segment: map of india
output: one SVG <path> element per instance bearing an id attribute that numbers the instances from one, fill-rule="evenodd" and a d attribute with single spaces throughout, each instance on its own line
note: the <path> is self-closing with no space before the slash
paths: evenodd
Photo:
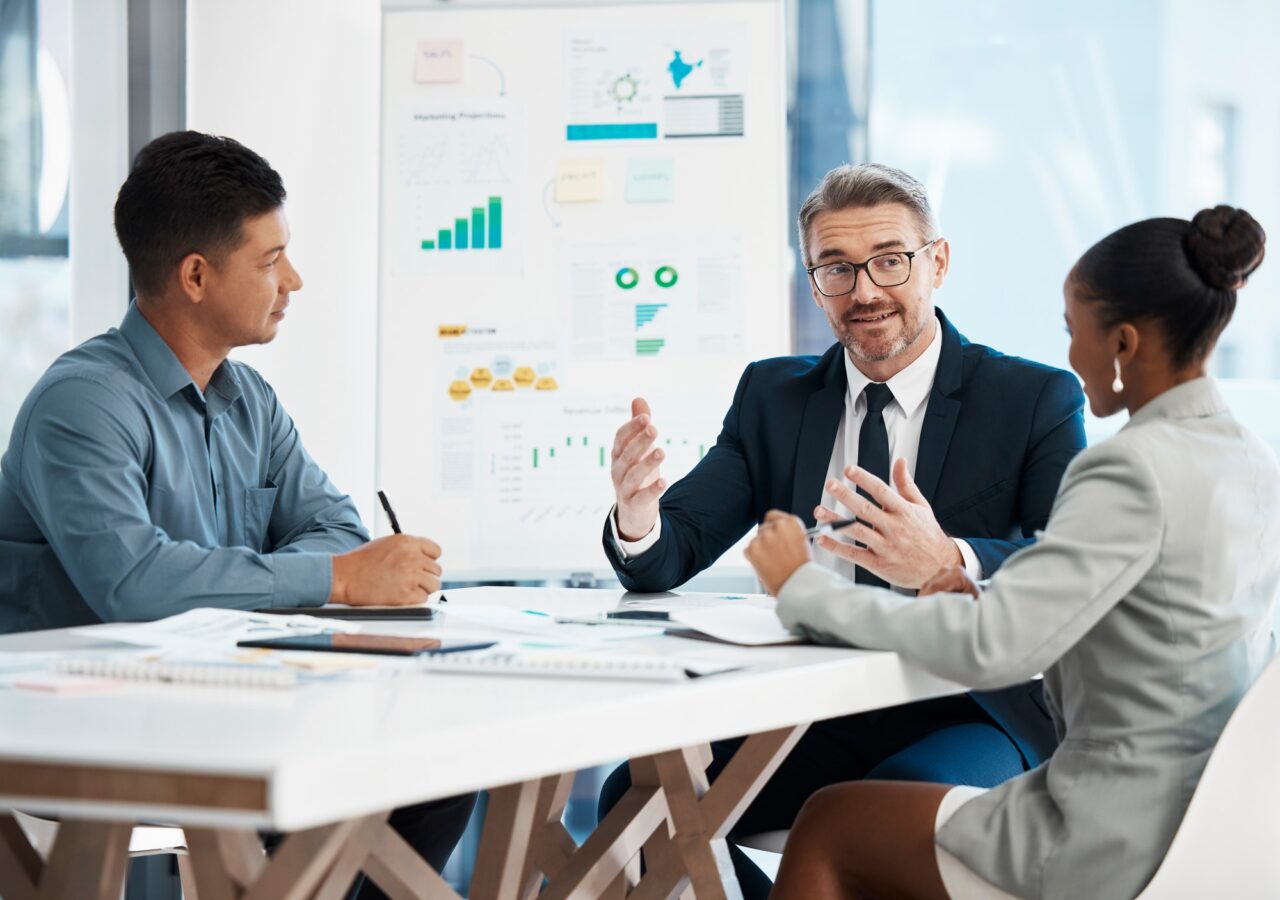
<path id="1" fill-rule="evenodd" d="M 683 82 L 692 71 L 702 66 L 702 59 L 692 64 L 683 59 L 681 51 L 676 50 L 672 59 L 667 67 L 673 81 L 675 89 L 680 89 Z"/>

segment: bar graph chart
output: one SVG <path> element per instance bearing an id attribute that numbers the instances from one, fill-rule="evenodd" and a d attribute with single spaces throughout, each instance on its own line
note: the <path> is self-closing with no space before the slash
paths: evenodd
<path id="1" fill-rule="evenodd" d="M 667 308 L 668 304 L 664 303 L 645 303 L 641 304 L 637 304 L 635 310 L 635 323 L 638 330 L 654 321 L 660 310 Z"/>
<path id="2" fill-rule="evenodd" d="M 635 348 L 637 356 L 652 356 L 657 355 L 666 344 L 665 338 L 653 338 L 651 339 L 636 339 Z"/>
<path id="3" fill-rule="evenodd" d="M 503 198 L 499 196 L 489 196 L 486 206 L 476 206 L 471 208 L 469 216 L 455 218 L 452 227 L 439 229 L 434 239 L 421 239 L 421 250 L 426 251 L 467 250 L 498 250 L 503 248 Z"/>

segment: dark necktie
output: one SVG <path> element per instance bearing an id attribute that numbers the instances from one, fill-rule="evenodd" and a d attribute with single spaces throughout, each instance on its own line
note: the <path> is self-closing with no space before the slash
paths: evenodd
<path id="1" fill-rule="evenodd" d="M 859 436 L 857 465 L 885 482 L 890 483 L 890 455 L 888 437 L 883 415 L 884 408 L 894 398 L 890 388 L 885 384 L 872 382 L 867 384 L 863 391 L 867 405 L 866 415 L 862 423 Z M 886 582 L 858 566 L 855 577 L 856 583 L 884 587 L 888 586 Z M 859 489 L 858 493 L 870 499 L 867 493 Z"/>

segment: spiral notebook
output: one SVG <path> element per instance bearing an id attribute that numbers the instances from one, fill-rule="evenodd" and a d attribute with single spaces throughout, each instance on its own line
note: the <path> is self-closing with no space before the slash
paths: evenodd
<path id="1" fill-rule="evenodd" d="M 231 662 L 180 662 L 115 656 L 111 657 L 60 660 L 53 669 L 60 674 L 124 681 L 138 681 L 230 687 L 279 689 L 296 687 L 300 682 L 298 673 L 289 669 Z"/>
<path id="2" fill-rule="evenodd" d="M 460 674 L 486 674 L 512 676 L 536 676 L 602 679 L 678 681 L 742 669 L 742 665 L 706 662 L 660 656 L 618 655 L 608 656 L 583 653 L 537 652 L 496 650 L 482 653 L 466 653 L 424 657 L 417 663 L 421 669 L 434 672 L 452 672 Z"/>

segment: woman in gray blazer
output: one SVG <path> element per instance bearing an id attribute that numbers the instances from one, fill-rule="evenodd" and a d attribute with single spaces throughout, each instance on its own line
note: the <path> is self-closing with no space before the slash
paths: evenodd
<path id="1" fill-rule="evenodd" d="M 1071 361 L 1096 416 L 1127 410 L 1131 419 L 1115 437 L 1080 454 L 1066 472 L 1049 522 L 1036 543 L 1008 560 L 982 593 L 959 569 L 943 571 L 914 598 L 852 583 L 812 563 L 800 520 L 771 512 L 747 553 L 763 584 L 776 595 L 783 623 L 822 641 L 891 650 L 935 673 L 974 688 L 991 690 L 1044 673 L 1045 695 L 1062 743 L 1049 762 L 993 790 L 925 784 L 860 782 L 829 787 L 809 800 L 790 834 L 774 898 L 916 897 L 1133 898 L 1147 884 L 1167 851 L 1216 740 L 1235 706 L 1273 653 L 1273 607 L 1280 581 L 1280 469 L 1272 452 L 1234 420 L 1206 370 L 1206 359 L 1234 311 L 1237 291 L 1263 258 L 1265 234 L 1247 212 L 1221 206 L 1187 220 L 1152 219 L 1122 228 L 1093 246 L 1072 269 L 1064 288 Z M 886 521 L 900 497 L 856 468 L 846 473 L 877 505 L 841 485 L 840 502 L 866 522 Z M 860 522 L 844 532 L 873 554 L 882 534 Z"/>

